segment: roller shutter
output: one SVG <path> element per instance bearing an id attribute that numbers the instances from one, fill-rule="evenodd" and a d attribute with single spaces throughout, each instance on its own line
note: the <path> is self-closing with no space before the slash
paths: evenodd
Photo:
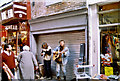
<path id="1" fill-rule="evenodd" d="M 81 30 L 81 31 L 64 32 L 58 33 L 47 34 L 39 35 L 37 40 L 38 44 L 37 43 L 38 47 L 37 45 L 38 49 L 38 53 L 42 52 L 41 51 L 41 46 L 43 42 L 47 42 L 52 48 L 53 49 L 60 44 L 58 43 L 60 39 L 61 41 L 61 39 L 65 40 L 66 47 L 67 46 L 70 50 L 70 55 L 68 63 L 66 69 L 67 67 L 67 78 L 72 79 L 74 76 L 74 71 L 73 73 L 74 68 L 73 66 L 76 61 L 79 57 L 80 53 L 80 45 L 81 43 L 85 43 L 85 30 Z M 55 63 L 56 62 L 52 61 L 52 68 L 55 72 Z M 42 58 L 39 59 L 42 61 Z"/>

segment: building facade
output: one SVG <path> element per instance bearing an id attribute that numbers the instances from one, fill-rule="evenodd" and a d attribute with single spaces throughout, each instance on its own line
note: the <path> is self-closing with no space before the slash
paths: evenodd
<path id="1" fill-rule="evenodd" d="M 70 49 L 70 53 L 69 60 L 67 66 L 67 79 L 71 80 L 72 79 L 75 77 L 74 72 L 74 64 L 76 64 L 79 62 L 79 58 L 85 58 L 86 64 L 88 60 L 87 49 L 87 17 L 88 19 L 87 15 L 88 11 L 87 9 L 86 2 L 77 3 L 73 2 L 58 2 L 53 4 L 49 4 L 49 5 L 44 2 L 31 2 L 32 6 L 31 10 L 32 12 L 32 19 L 29 21 L 30 25 L 30 32 L 31 32 L 30 36 L 31 40 L 30 38 L 31 44 L 30 42 L 31 49 L 37 57 L 39 61 L 39 63 L 43 63 L 43 60 L 40 54 L 41 52 L 41 46 L 43 42 L 47 42 L 52 48 L 52 50 L 59 45 L 59 40 L 64 39 L 66 43 L 66 46 Z M 55 61 L 52 60 L 52 68 L 53 76 L 55 73 Z M 83 45 L 86 47 L 81 51 L 81 53 L 84 49 L 85 53 L 86 54 L 80 54 L 80 46 Z M 38 6 L 38 4 L 40 4 L 42 5 L 42 9 L 41 6 Z M 36 12 L 39 11 L 41 12 Z M 45 10 L 42 10 L 43 9 Z"/>
<path id="2" fill-rule="evenodd" d="M 28 45 L 29 47 L 29 38 L 30 40 L 29 35 L 30 29 L 28 21 L 31 17 L 30 2 L 24 2 L 26 1 L 20 2 L 15 2 L 13 1 L 11 2 L 12 1 L 8 2 L 5 4 L 1 5 L 0 10 L 0 16 L 1 18 L 0 23 L 2 28 L 4 27 L 4 29 L 2 29 L 2 35 L 3 34 L 5 33 L 6 35 L 5 36 L 1 36 L 1 42 L 3 43 L 7 43 L 11 44 L 13 52 L 17 55 L 22 51 L 22 47 L 25 45 Z"/>
<path id="3" fill-rule="evenodd" d="M 90 2 L 89 5 L 88 12 L 89 30 L 89 59 L 90 57 L 89 62 L 91 64 L 95 64 L 97 67 L 91 69 L 91 71 L 90 71 L 92 75 L 97 74 L 104 74 L 108 76 L 113 75 L 120 75 L 120 68 L 119 70 L 120 64 L 120 50 L 119 52 L 120 46 L 120 17 L 119 19 L 120 13 L 120 1 L 118 0 L 114 0 L 106 1 L 104 0 L 100 1 L 98 0 L 98 2 Z"/>
<path id="4" fill-rule="evenodd" d="M 112 0 L 108 1 L 104 0 L 100 0 L 94 1 L 96 0 L 90 0 L 83 2 L 62 2 L 62 0 L 58 2 L 54 3 L 47 4 L 44 1 L 40 2 L 31 2 L 32 6 L 32 20 L 28 21 L 30 22 L 31 41 L 30 46 L 31 44 L 31 50 L 36 54 L 38 59 L 40 63 L 42 63 L 42 59 L 40 56 L 41 49 L 41 45 L 43 42 L 47 42 L 52 48 L 53 49 L 60 44 L 57 42 L 61 39 L 64 39 L 66 42 L 66 46 L 68 46 L 70 50 L 70 54 L 69 61 L 67 65 L 67 78 L 71 79 L 71 78 L 75 77 L 74 74 L 74 64 L 78 63 L 80 58 L 81 58 L 83 49 L 82 48 L 82 52 L 80 49 L 82 44 L 85 44 L 85 54 L 83 58 L 85 58 L 85 62 L 90 65 L 95 65 L 95 67 L 94 67 L 89 70 L 89 73 L 92 77 L 96 74 L 104 74 L 108 76 L 111 75 L 119 75 L 120 71 L 119 69 L 120 63 L 119 54 L 120 56 L 119 48 L 120 50 L 120 39 L 119 35 L 120 31 L 120 25 L 119 12 L 120 6 L 119 0 Z M 55 63 L 56 62 L 52 61 L 52 66 L 54 72 L 55 70 Z"/>

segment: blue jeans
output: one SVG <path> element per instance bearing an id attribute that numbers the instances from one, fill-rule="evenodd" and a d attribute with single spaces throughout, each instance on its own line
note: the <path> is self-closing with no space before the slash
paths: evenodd
<path id="1" fill-rule="evenodd" d="M 44 60 L 44 64 L 45 74 L 47 78 L 51 77 L 52 76 L 51 71 L 51 60 L 46 61 L 48 60 Z"/>
<path id="2" fill-rule="evenodd" d="M 57 77 L 60 76 L 60 68 L 62 68 L 63 76 L 66 76 L 66 65 L 61 64 L 57 63 L 56 66 Z"/>

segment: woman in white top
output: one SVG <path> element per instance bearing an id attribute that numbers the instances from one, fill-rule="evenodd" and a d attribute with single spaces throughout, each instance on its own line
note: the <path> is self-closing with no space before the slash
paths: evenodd
<path id="1" fill-rule="evenodd" d="M 44 65 L 45 73 L 46 78 L 51 79 L 52 79 L 51 68 L 51 47 L 49 46 L 48 45 L 45 41 L 42 45 L 42 49 L 41 56 L 43 56 L 44 61 Z"/>

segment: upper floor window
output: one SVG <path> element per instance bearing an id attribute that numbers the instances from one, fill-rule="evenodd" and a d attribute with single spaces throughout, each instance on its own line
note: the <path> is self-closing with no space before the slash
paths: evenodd
<path id="1" fill-rule="evenodd" d="M 120 17 L 119 19 L 120 13 L 120 5 L 119 7 L 120 3 L 119 1 L 119 3 L 107 4 L 108 5 L 99 6 L 99 13 L 98 11 L 99 15 L 99 24 L 101 25 L 105 24 L 109 24 L 120 23 Z"/>

